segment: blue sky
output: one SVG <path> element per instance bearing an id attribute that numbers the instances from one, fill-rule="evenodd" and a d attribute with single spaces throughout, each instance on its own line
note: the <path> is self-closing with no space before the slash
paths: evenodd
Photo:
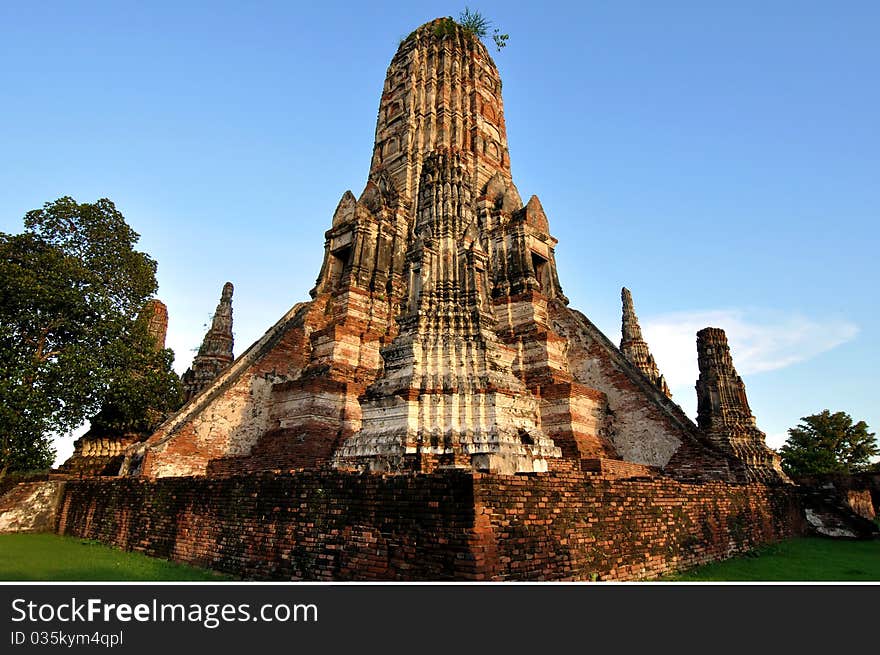
<path id="1" fill-rule="evenodd" d="M 876 377 L 880 331 L 876 266 L 880 209 L 879 6 L 876 2 L 746 1 L 723 5 L 701 2 L 471 3 L 511 35 L 508 48 L 494 55 L 501 73 L 513 175 L 523 197 L 538 194 L 550 220 L 564 292 L 614 340 L 619 339 L 620 286 L 630 287 L 648 341 L 681 406 L 694 415 L 695 330 L 709 324 L 726 329 L 758 423 L 776 447 L 800 417 L 826 409 L 843 410 L 880 428 Z M 141 235 L 140 246 L 159 261 L 159 297 L 170 306 L 169 340 L 180 372 L 187 367 L 226 280 L 234 281 L 236 354 L 242 351 L 313 286 L 334 207 L 346 188 L 358 195 L 366 180 L 382 81 L 400 38 L 431 17 L 458 14 L 464 6 L 445 3 L 194 3 L 147 2 L 2 3 L 0 14 L 0 231 L 19 232 L 24 213 L 64 194 L 83 202 L 109 196 Z"/>

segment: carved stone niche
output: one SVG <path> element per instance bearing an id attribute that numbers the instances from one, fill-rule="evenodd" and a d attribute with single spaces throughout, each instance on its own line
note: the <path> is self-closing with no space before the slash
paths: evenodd
<path id="1" fill-rule="evenodd" d="M 551 287 L 549 265 L 549 257 L 545 253 L 541 253 L 531 244 L 528 245 L 531 257 L 532 266 L 539 289 L 542 293 L 546 293 Z"/>
<path id="2" fill-rule="evenodd" d="M 329 251 L 327 282 L 328 290 L 334 290 L 339 288 L 346 275 L 350 269 L 352 263 L 353 253 L 354 230 L 352 225 L 352 228 L 337 236 L 330 239 Z"/>
<path id="3" fill-rule="evenodd" d="M 351 191 L 345 191 L 337 207 L 333 217 L 331 229 L 325 233 L 325 251 L 324 260 L 315 286 L 310 293 L 313 298 L 318 294 L 337 289 L 351 265 L 352 259 L 354 235 L 357 222 L 358 206 L 355 198 Z"/>

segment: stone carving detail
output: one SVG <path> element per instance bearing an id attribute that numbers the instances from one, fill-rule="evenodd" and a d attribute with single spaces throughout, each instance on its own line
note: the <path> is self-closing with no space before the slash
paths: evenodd
<path id="1" fill-rule="evenodd" d="M 499 170 L 510 180 L 509 156 L 500 87 L 500 75 L 486 48 L 480 40 L 457 28 L 439 38 L 435 30 L 442 19 L 437 19 L 418 28 L 403 41 L 388 68 L 378 118 L 370 179 L 375 179 L 381 171 L 385 171 L 401 194 L 408 198 L 416 198 L 424 159 L 439 148 L 461 152 L 465 174 L 472 189 L 480 189 Z"/>
<path id="2" fill-rule="evenodd" d="M 231 282 L 227 282 L 223 288 L 220 301 L 215 311 L 211 325 L 191 366 L 182 377 L 186 400 L 189 401 L 206 387 L 233 362 L 232 299 L 234 288 Z"/>
<path id="3" fill-rule="evenodd" d="M 621 293 L 623 307 L 622 320 L 622 337 L 620 345 L 620 349 L 627 359 L 643 372 L 667 397 L 671 399 L 672 395 L 666 382 L 649 350 L 647 343 L 643 339 L 639 322 L 634 310 L 632 297 L 630 291 L 624 286 Z"/>
<path id="4" fill-rule="evenodd" d="M 419 187 L 414 246 L 407 254 L 411 293 L 403 313 L 398 319 L 400 333 L 381 353 L 384 360 L 384 375 L 365 391 L 362 429 L 347 440 L 339 450 L 334 462 L 341 467 L 353 466 L 375 470 L 425 469 L 437 465 L 453 465 L 508 472 L 547 470 L 547 457 L 560 457 L 560 451 L 538 426 L 538 401 L 511 372 L 516 352 L 498 342 L 487 295 L 486 254 L 478 236 L 470 179 L 459 153 L 441 149 L 424 159 Z"/>
<path id="5" fill-rule="evenodd" d="M 766 435 L 757 426 L 749 406 L 743 381 L 734 368 L 726 335 L 723 329 L 707 327 L 697 333 L 698 362 L 700 374 L 696 384 L 698 407 L 697 423 L 701 431 L 714 445 L 732 454 L 746 464 L 748 475 L 751 480 L 770 483 L 789 482 L 780 465 L 780 457 L 766 445 Z"/>

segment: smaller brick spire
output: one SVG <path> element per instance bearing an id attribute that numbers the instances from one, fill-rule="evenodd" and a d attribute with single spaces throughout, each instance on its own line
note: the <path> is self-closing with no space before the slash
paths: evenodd
<path id="1" fill-rule="evenodd" d="M 153 340 L 157 351 L 165 348 L 168 320 L 168 312 L 167 307 L 163 302 L 158 299 L 150 299 L 145 305 L 138 317 L 138 320 L 146 322 L 148 333 Z"/>
<path id="2" fill-rule="evenodd" d="M 641 329 L 635 312 L 631 292 L 624 286 L 621 293 L 623 307 L 622 320 L 622 337 L 620 345 L 620 350 L 628 360 L 643 372 L 666 396 L 671 398 L 672 395 L 666 382 L 649 350 L 647 343 L 643 339 Z"/>
<path id="3" fill-rule="evenodd" d="M 199 393 L 206 387 L 232 363 L 234 359 L 233 351 L 232 314 L 232 299 L 234 288 L 231 282 L 227 282 L 223 288 L 220 301 L 215 311 L 211 327 L 206 334 L 197 355 L 194 359 L 191 367 L 181 376 L 187 401 Z"/>
<path id="4" fill-rule="evenodd" d="M 700 374 L 696 384 L 698 407 L 697 423 L 701 431 L 712 443 L 746 463 L 749 480 L 768 483 L 791 482 L 781 469 L 779 456 L 766 445 L 766 434 L 759 429 L 749 406 L 744 383 L 734 367 L 726 335 L 723 329 L 708 327 L 697 332 L 698 365 Z"/>

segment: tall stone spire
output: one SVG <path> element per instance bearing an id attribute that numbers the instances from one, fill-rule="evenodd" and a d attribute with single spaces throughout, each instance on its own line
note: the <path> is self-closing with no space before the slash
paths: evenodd
<path id="1" fill-rule="evenodd" d="M 620 350 L 628 360 L 638 368 L 668 397 L 672 395 L 666 382 L 649 350 L 647 343 L 643 339 L 639 322 L 634 310 L 632 297 L 630 291 L 624 286 L 621 293 L 623 307 L 622 322 L 622 337 L 620 345 Z"/>
<path id="2" fill-rule="evenodd" d="M 743 461 L 746 465 L 751 480 L 769 483 L 790 481 L 781 469 L 779 456 L 766 446 L 766 435 L 758 429 L 747 399 L 744 383 L 734 368 L 726 335 L 723 329 L 708 327 L 697 332 L 698 365 L 700 373 L 696 385 L 698 408 L 697 424 L 705 436 L 718 447 Z"/>
<path id="3" fill-rule="evenodd" d="M 362 430 L 341 447 L 337 461 L 354 461 L 367 453 L 372 470 L 395 470 L 438 465 L 465 466 L 507 472 L 546 470 L 546 457 L 560 457 L 560 450 L 538 425 L 539 403 L 511 371 L 515 353 L 498 341 L 489 303 L 486 253 L 478 238 L 472 190 L 463 158 L 458 152 L 439 150 L 424 160 L 419 188 L 416 238 L 408 255 L 411 274 L 409 304 L 398 319 L 400 333 L 383 353 L 386 373 L 364 394 Z"/>
<path id="4" fill-rule="evenodd" d="M 233 362 L 232 299 L 234 288 L 232 283 L 228 282 L 223 287 L 220 301 L 215 311 L 211 327 L 206 334 L 199 350 L 191 366 L 182 377 L 182 381 L 187 401 L 200 392 L 207 386 L 224 370 Z"/>

